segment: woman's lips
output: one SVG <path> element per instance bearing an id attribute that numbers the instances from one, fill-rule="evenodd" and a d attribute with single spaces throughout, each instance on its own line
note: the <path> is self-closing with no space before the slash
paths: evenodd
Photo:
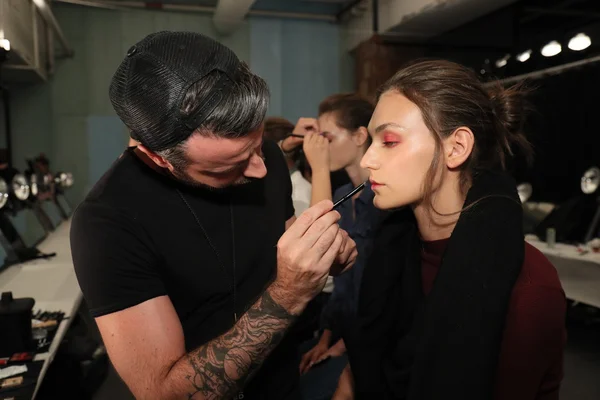
<path id="1" fill-rule="evenodd" d="M 370 178 L 371 188 L 371 189 L 375 189 L 379 187 L 383 186 L 383 184 L 377 182 L 371 179 Z"/>

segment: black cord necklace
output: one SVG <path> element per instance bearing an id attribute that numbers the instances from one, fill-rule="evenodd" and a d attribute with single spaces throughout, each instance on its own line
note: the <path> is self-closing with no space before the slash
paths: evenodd
<path id="1" fill-rule="evenodd" d="M 233 299 L 233 313 L 234 323 L 237 322 L 236 292 L 236 258 L 235 235 L 234 215 L 232 202 L 231 199 L 229 203 L 230 217 L 230 221 L 232 244 L 232 286 L 231 290 Z M 227 271 L 224 263 L 217 249 L 197 215 L 179 189 L 176 190 L 178 194 L 193 216 L 197 224 L 200 228 L 204 236 L 215 255 L 222 271 L 227 275 Z"/>

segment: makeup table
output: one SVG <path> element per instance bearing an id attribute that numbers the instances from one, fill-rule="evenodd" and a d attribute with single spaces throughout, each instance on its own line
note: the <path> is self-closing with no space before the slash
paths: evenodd
<path id="1" fill-rule="evenodd" d="M 57 256 L 47 259 L 39 259 L 11 266 L 0 272 L 0 292 L 12 291 L 14 298 L 30 297 L 35 299 L 34 313 L 38 310 L 61 311 L 66 314 L 61 322 L 49 348 L 48 352 L 37 354 L 34 360 L 44 362 L 36 383 L 35 390 L 32 399 L 36 396 L 45 375 L 57 352 L 58 348 L 68 329 L 81 303 L 82 295 L 75 274 L 71 256 L 69 235 L 70 229 L 70 220 L 66 220 L 51 233 L 37 247 L 42 253 L 50 253 L 55 252 Z"/>
<path id="2" fill-rule="evenodd" d="M 540 240 L 536 236 L 528 235 L 525 240 L 543 253 L 555 267 L 557 271 L 567 298 L 579 302 L 598 308 L 600 308 L 600 253 L 595 253 L 591 250 L 586 253 L 581 253 L 575 245 L 556 243 L 553 247 L 549 247 L 546 242 Z"/>

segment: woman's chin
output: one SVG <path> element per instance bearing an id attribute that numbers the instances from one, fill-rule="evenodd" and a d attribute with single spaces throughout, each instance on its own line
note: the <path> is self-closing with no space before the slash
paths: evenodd
<path id="1" fill-rule="evenodd" d="M 393 208 L 388 203 L 384 197 L 378 194 L 376 194 L 373 199 L 373 205 L 377 208 L 383 210 L 387 210 Z"/>
<path id="2" fill-rule="evenodd" d="M 392 210 L 396 209 L 401 208 L 407 205 L 407 203 L 403 202 L 398 199 L 393 199 L 388 196 L 383 196 L 379 194 L 375 194 L 373 201 L 373 205 L 377 208 L 383 210 Z"/>

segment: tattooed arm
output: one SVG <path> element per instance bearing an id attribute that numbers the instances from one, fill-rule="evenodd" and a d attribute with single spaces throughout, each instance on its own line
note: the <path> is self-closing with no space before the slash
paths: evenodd
<path id="1" fill-rule="evenodd" d="M 190 394 L 190 398 L 197 393 L 201 394 L 200 398 L 212 399 L 225 397 L 230 395 L 238 389 L 242 388 L 249 377 L 254 374 L 268 355 L 281 340 L 287 327 L 292 323 L 295 317 L 274 301 L 268 289 L 255 304 L 240 319 L 230 331 L 187 355 L 188 362 L 193 369 L 194 375 L 185 375 L 194 388 L 194 392 Z M 189 366 L 184 364 L 181 368 L 183 373 L 189 373 Z"/>
<path id="2" fill-rule="evenodd" d="M 249 375 L 254 373 L 268 355 L 280 341 L 286 330 L 307 304 L 323 287 L 334 260 L 343 264 L 351 264 L 355 258 L 355 244 L 338 227 L 339 214 L 331 211 L 333 205 L 330 201 L 320 203 L 308 209 L 292 224 L 278 242 L 276 279 L 229 331 L 194 350 L 186 355 L 182 325 L 168 296 L 160 296 L 123 310 L 96 318 L 103 340 L 115 369 L 136 397 L 142 399 L 217 399 L 228 398 L 247 381 Z"/>
<path id="3" fill-rule="evenodd" d="M 229 331 L 185 355 L 183 331 L 175 311 L 168 297 L 162 296 L 122 311 L 97 318 L 98 325 L 111 359 L 117 371 L 136 397 L 142 399 L 216 399 L 231 398 L 242 387 L 250 375 L 256 371 L 267 356 L 281 340 L 286 330 L 303 307 L 289 308 L 294 314 L 290 313 L 273 299 L 278 295 L 276 286 L 272 285 L 259 299 L 237 322 Z"/>

